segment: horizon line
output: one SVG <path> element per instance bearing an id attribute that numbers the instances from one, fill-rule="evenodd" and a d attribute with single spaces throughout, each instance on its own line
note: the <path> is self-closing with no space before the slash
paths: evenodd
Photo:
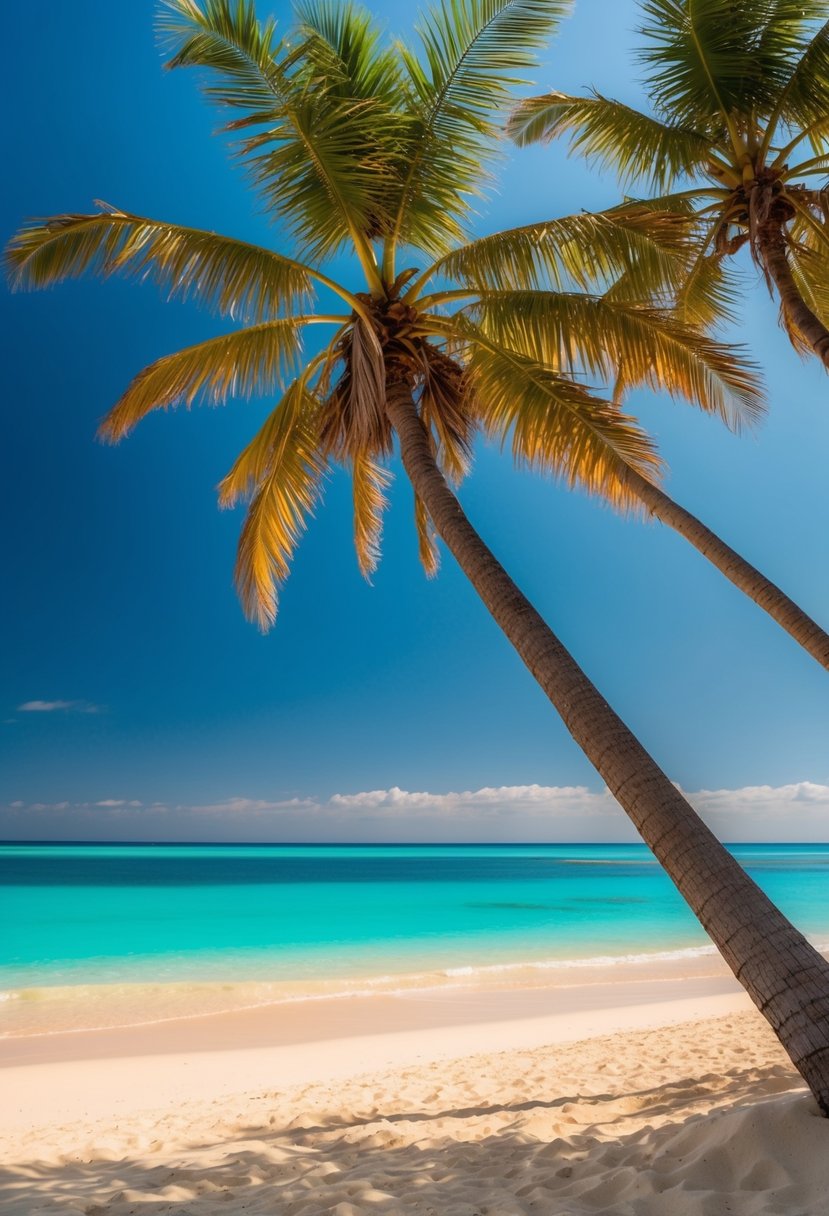
<path id="1" fill-rule="evenodd" d="M 89 845 L 133 847 L 144 846 L 162 847 L 167 846 L 238 847 L 342 847 L 347 848 L 370 847 L 397 847 L 402 848 L 425 847 L 616 847 L 624 848 L 637 847 L 649 848 L 645 841 L 580 841 L 562 840 L 494 841 L 490 840 L 450 841 L 268 841 L 260 840 L 238 841 L 171 840 L 64 839 L 0 839 L 0 847 L 11 845 Z M 730 846 L 829 845 L 829 840 L 721 840 L 722 845 Z"/>

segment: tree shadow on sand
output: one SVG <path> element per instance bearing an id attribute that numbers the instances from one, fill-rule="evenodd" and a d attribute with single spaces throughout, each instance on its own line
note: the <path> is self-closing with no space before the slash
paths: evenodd
<path id="1" fill-rule="evenodd" d="M 802 1088 L 766 1102 L 797 1084 L 788 1067 L 740 1070 L 638 1090 L 431 1109 L 400 1110 L 394 1101 L 343 1117 L 314 1110 L 289 1122 L 275 1114 L 217 1129 L 214 1138 L 164 1144 L 164 1123 L 148 1154 L 67 1156 L 59 1163 L 30 1162 L 13 1166 L 0 1173 L 0 1212 L 16 1216 L 66 1212 L 97 1216 L 197 1216 L 215 1211 L 291 1216 L 417 1213 L 421 1216 L 573 1216 L 601 1212 L 622 1216 L 722 1216 L 727 1212 L 779 1210 L 802 1216 L 816 1212 L 810 1190 L 815 1181 L 793 1161 L 808 1138 L 821 1163 L 829 1159 L 829 1122 L 812 1117 L 811 1103 Z M 738 1191 L 749 1197 L 772 1190 L 776 1208 L 729 1206 Z"/>

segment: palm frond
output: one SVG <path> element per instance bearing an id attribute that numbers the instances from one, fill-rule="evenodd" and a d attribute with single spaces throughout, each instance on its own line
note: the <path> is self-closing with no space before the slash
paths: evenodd
<path id="1" fill-rule="evenodd" d="M 488 336 L 512 350 L 516 350 L 566 374 L 598 376 L 605 383 L 612 381 L 623 367 L 627 387 L 645 386 L 684 398 L 710 413 L 716 413 L 733 429 L 756 420 L 763 410 L 763 396 L 757 372 L 734 347 L 721 344 L 680 322 L 672 311 L 582 294 L 531 291 L 487 293 L 472 308 L 472 317 Z"/>
<path id="2" fill-rule="evenodd" d="M 613 170 L 624 184 L 643 180 L 652 190 L 667 191 L 677 179 L 707 164 L 711 143 L 707 136 L 689 128 L 665 122 L 596 92 L 586 97 L 572 96 L 556 91 L 521 101 L 512 114 L 506 132 L 520 147 L 540 141 L 548 142 L 568 134 L 570 151 L 581 154 L 602 168 Z"/>
<path id="3" fill-rule="evenodd" d="M 421 56 L 401 46 L 401 55 L 409 75 L 408 109 L 413 118 L 408 157 L 398 199 L 393 237 L 437 257 L 463 237 L 471 201 L 486 182 L 486 163 L 493 157 L 496 125 L 505 112 L 512 87 L 524 81 L 525 73 L 536 65 L 538 53 L 571 5 L 571 0 L 442 0 L 425 15 L 416 29 L 422 44 Z"/>
<path id="4" fill-rule="evenodd" d="M 385 456 L 390 454 L 392 443 L 391 427 L 385 409 L 385 367 L 382 350 L 375 334 L 360 317 L 356 317 L 340 344 L 336 360 L 332 360 L 327 376 L 333 376 L 333 364 L 338 361 L 343 369 L 325 401 L 321 421 L 321 440 L 324 450 L 335 459 L 346 461 L 360 455 Z"/>
<path id="5" fill-rule="evenodd" d="M 687 257 L 687 236 L 694 219 L 687 212 L 659 210 L 635 203 L 592 214 L 577 214 L 511 229 L 470 242 L 437 261 L 431 271 L 476 288 L 517 288 L 549 285 L 557 289 L 604 290 L 625 273 L 631 288 L 641 300 L 669 290 L 680 280 Z"/>
<path id="6" fill-rule="evenodd" d="M 198 229 L 170 224 L 111 209 L 89 215 L 61 215 L 28 223 L 9 243 L 3 259 L 13 287 L 41 288 L 93 271 L 105 276 L 117 274 L 154 281 L 168 290 L 169 297 L 192 298 L 224 315 L 258 321 L 294 307 L 310 296 L 312 281 L 310 270 L 293 259 L 260 247 Z"/>
<path id="7" fill-rule="evenodd" d="M 769 135 L 773 136 L 779 120 L 791 129 L 815 127 L 815 136 L 810 141 L 815 152 L 820 153 L 827 149 L 827 128 L 822 122 L 829 108 L 829 21 L 825 21 L 813 34 L 804 47 L 776 102 L 769 124 Z"/>
<path id="8" fill-rule="evenodd" d="M 403 75 L 399 59 L 393 48 L 381 46 L 381 35 L 369 10 L 348 0 L 303 0 L 295 9 L 299 22 L 299 34 L 304 39 L 303 56 L 308 62 L 310 72 L 325 83 L 328 93 L 353 102 L 368 101 L 382 101 L 390 108 L 397 108 L 403 83 Z"/>
<path id="9" fill-rule="evenodd" d="M 701 187 L 673 194 L 665 194 L 652 198 L 632 200 L 627 206 L 639 206 L 646 213 L 673 212 L 680 216 L 681 247 L 678 251 L 669 282 L 654 281 L 650 291 L 645 290 L 641 273 L 627 271 L 617 277 L 604 293 L 607 298 L 642 303 L 650 302 L 671 308 L 682 323 L 707 331 L 714 330 L 732 319 L 740 300 L 739 276 L 730 261 L 715 250 L 714 240 L 721 215 L 718 206 L 728 207 L 731 193 L 725 189 Z"/>
<path id="10" fill-rule="evenodd" d="M 114 444 L 124 437 L 152 410 L 184 404 L 188 409 L 198 396 L 211 405 L 223 404 L 231 396 L 249 396 L 270 391 L 280 383 L 295 365 L 301 350 L 300 337 L 302 319 L 282 318 L 208 340 L 157 360 L 137 375 L 100 425 L 99 437 Z"/>
<path id="11" fill-rule="evenodd" d="M 219 81 L 205 89 L 212 102 L 245 112 L 229 126 L 232 131 L 255 125 L 261 129 L 243 142 L 241 151 L 269 207 L 286 221 L 310 255 L 319 258 L 335 253 L 350 237 L 365 258 L 368 237 L 383 220 L 388 175 L 395 170 L 387 161 L 382 133 L 387 123 L 400 124 L 381 96 L 350 97 L 340 74 L 330 79 L 319 71 L 319 46 L 327 33 L 342 33 L 346 26 L 369 58 L 377 41 L 354 6 L 345 6 L 339 28 L 322 22 L 323 6 L 308 9 L 306 26 L 318 21 L 320 28 L 309 32 L 309 40 L 292 47 L 276 41 L 274 22 L 258 23 L 253 0 L 165 0 L 171 12 L 162 22 L 162 33 L 173 54 L 167 66 L 203 68 Z M 382 71 L 374 79 L 385 79 Z"/>
<path id="12" fill-rule="evenodd" d="M 829 190 L 809 191 L 802 188 L 798 188 L 785 191 L 785 199 L 793 207 L 794 215 L 787 231 L 790 250 L 796 255 L 800 250 L 809 250 L 825 261 L 829 259 Z"/>
<path id="13" fill-rule="evenodd" d="M 318 404 L 298 380 L 292 384 L 257 436 L 241 455 L 218 489 L 222 506 L 229 506 L 241 499 L 250 498 L 250 504 L 240 537 L 235 570 L 235 583 L 245 614 L 265 632 L 276 618 L 278 586 L 287 578 L 294 552 L 319 495 L 327 463 L 319 450 L 315 418 Z"/>
<path id="14" fill-rule="evenodd" d="M 626 487 L 626 474 L 631 468 L 649 480 L 655 480 L 662 466 L 652 441 L 636 421 L 537 359 L 498 344 L 470 320 L 458 316 L 447 322 L 446 333 L 463 349 L 469 382 L 480 426 L 492 437 L 503 443 L 510 442 L 515 460 L 548 471 L 571 487 L 579 486 L 623 509 L 637 509 L 637 499 Z"/>
<path id="15" fill-rule="evenodd" d="M 709 249 L 707 239 L 702 239 L 684 277 L 673 296 L 672 308 L 680 322 L 691 327 L 707 331 L 721 327 L 733 318 L 738 308 L 741 294 L 738 274 L 730 260 Z"/>
<path id="16" fill-rule="evenodd" d="M 418 540 L 418 555 L 427 577 L 432 578 L 437 575 L 440 563 L 440 553 L 434 528 L 425 506 L 421 498 L 415 493 L 414 504 L 414 513 L 416 532 Z"/>
<path id="17" fill-rule="evenodd" d="M 809 309 L 825 324 L 829 323 L 829 247 L 822 249 L 791 241 L 788 246 L 790 268 L 799 292 Z M 793 344 L 803 354 L 813 355 L 813 347 L 802 338 L 792 327 L 786 311 L 781 309 L 781 320 Z"/>
<path id="18" fill-rule="evenodd" d="M 166 66 L 170 69 L 194 66 L 214 72 L 218 83 L 204 86 L 205 95 L 217 105 L 258 115 L 272 111 L 281 99 L 285 67 L 279 60 L 289 52 L 287 46 L 277 35 L 276 23 L 272 18 L 261 24 L 257 17 L 254 0 L 162 0 L 157 22 L 160 42 L 170 56 Z"/>
<path id="19" fill-rule="evenodd" d="M 391 475 L 383 466 L 364 453 L 357 453 L 352 460 L 352 476 L 354 519 L 354 537 L 359 569 L 362 575 L 368 580 L 378 566 L 381 554 L 382 520 L 388 502 L 384 492 L 391 480 Z"/>
<path id="20" fill-rule="evenodd" d="M 792 70 L 798 52 L 794 40 L 785 34 L 793 32 L 776 0 L 642 0 L 645 21 L 642 31 L 649 44 L 639 53 L 647 67 L 649 92 L 659 114 L 671 114 L 672 120 L 721 138 L 727 135 L 734 114 L 767 113 Z"/>
<path id="21" fill-rule="evenodd" d="M 463 369 L 460 365 L 431 343 L 426 343 L 423 349 L 423 356 L 420 362 L 418 380 L 420 388 L 419 405 L 421 419 L 434 440 L 437 462 L 449 480 L 457 487 L 466 475 L 471 464 L 474 427 L 469 409 L 468 392 Z"/>

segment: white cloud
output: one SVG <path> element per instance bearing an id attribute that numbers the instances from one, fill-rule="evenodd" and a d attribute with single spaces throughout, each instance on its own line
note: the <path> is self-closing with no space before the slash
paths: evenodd
<path id="1" fill-rule="evenodd" d="M 314 800 L 294 798 L 289 800 L 277 801 L 258 800 L 236 796 L 220 802 L 200 805 L 193 805 L 177 806 L 176 810 L 200 814 L 220 815 L 225 814 L 235 816 L 242 814 L 248 814 L 300 808 L 314 809 L 319 805 Z M 165 804 L 153 804 L 160 807 Z"/>
<path id="2" fill-rule="evenodd" d="M 808 782 L 801 782 L 775 787 L 766 785 L 741 787 L 735 790 L 722 789 L 716 790 L 701 790 L 694 797 L 699 801 L 712 808 L 725 805 L 735 810 L 743 807 L 748 810 L 759 805 L 783 805 L 791 803 L 807 803 L 826 804 L 829 799 L 829 786 Z"/>
<path id="3" fill-rule="evenodd" d="M 389 789 L 370 789 L 358 794 L 333 794 L 326 805 L 329 809 L 353 813 L 369 811 L 378 812 L 388 819 L 411 816 L 413 821 L 450 816 L 455 820 L 478 818 L 482 820 L 519 813 L 524 816 L 547 817 L 575 814 L 586 815 L 606 814 L 614 804 L 607 790 L 600 795 L 583 786 L 487 786 L 442 794 L 431 793 L 427 790 L 411 791 L 394 786 Z"/>
<path id="4" fill-rule="evenodd" d="M 396 787 L 332 795 L 328 798 L 255 799 L 238 795 L 206 804 L 175 804 L 111 798 L 85 803 L 11 803 L 0 811 L 0 837 L 64 836 L 82 838 L 231 841 L 338 842 L 630 842 L 638 840 L 635 830 L 608 791 L 592 791 L 582 786 L 543 786 L 534 784 L 449 792 L 409 791 Z M 769 785 L 699 791 L 685 795 L 720 838 L 729 841 L 829 841 L 829 786 L 806 781 L 774 787 Z"/>
<path id="5" fill-rule="evenodd" d="M 19 712 L 27 712 L 46 713 L 60 711 L 69 711 L 90 714 L 95 714 L 101 712 L 101 707 L 84 700 L 56 700 L 52 701 L 38 700 L 32 700 L 23 703 L 17 707 Z"/>
<path id="6" fill-rule="evenodd" d="M 346 809 L 379 808 L 400 811 L 410 811 L 428 808 L 444 811 L 512 806 L 550 808 L 555 805 L 582 806 L 592 805 L 597 798 L 603 800 L 606 796 L 593 794 L 585 787 L 547 787 L 534 784 L 521 786 L 485 787 L 475 791 L 439 793 L 406 791 L 396 787 L 353 794 L 334 794 L 329 800 L 329 806 Z"/>

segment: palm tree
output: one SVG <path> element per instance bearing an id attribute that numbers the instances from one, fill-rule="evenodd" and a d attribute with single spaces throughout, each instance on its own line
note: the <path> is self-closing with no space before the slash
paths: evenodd
<path id="1" fill-rule="evenodd" d="M 680 314 L 707 324 L 731 312 L 738 293 L 724 263 L 746 245 L 779 298 L 782 321 L 796 349 L 813 351 L 829 369 L 829 284 L 829 213 L 825 189 L 811 186 L 812 179 L 829 177 L 829 6 L 825 0 L 640 0 L 646 19 L 641 31 L 647 42 L 640 54 L 654 113 L 645 113 L 594 91 L 585 98 L 554 92 L 522 101 L 511 116 L 509 133 L 521 145 L 568 135 L 572 149 L 617 172 L 622 182 L 658 192 L 651 206 L 685 211 L 693 225 L 698 251 L 676 301 Z"/>
<path id="2" fill-rule="evenodd" d="M 451 487 L 466 472 L 475 431 L 514 435 L 519 453 L 540 442 L 561 476 L 624 506 L 631 470 L 651 481 L 658 473 L 658 456 L 636 422 L 561 373 L 540 347 L 533 358 L 507 339 L 511 315 L 523 329 L 542 311 L 546 334 L 556 316 L 570 344 L 598 345 L 600 325 L 613 327 L 614 308 L 602 304 L 591 323 L 572 292 L 544 292 L 522 305 L 526 267 L 544 265 L 549 276 L 592 280 L 608 275 L 652 282 L 673 273 L 674 224 L 657 226 L 638 208 L 574 217 L 469 243 L 465 221 L 510 90 L 565 10 L 564 0 L 447 0 L 421 20 L 422 53 L 383 47 L 366 14 L 349 3 L 309 2 L 290 41 L 278 41 L 273 22 L 259 23 L 250 0 L 168 0 L 161 29 L 174 46 L 170 65 L 208 69 L 210 98 L 240 115 L 229 126 L 245 132 L 243 150 L 264 198 L 293 231 L 297 257 L 108 208 L 91 216 L 63 216 L 22 229 L 7 251 L 12 277 L 20 284 L 43 286 L 87 269 L 155 277 L 171 289 L 252 321 L 248 327 L 161 359 L 139 374 L 101 425 L 104 437 L 117 441 L 152 409 L 270 389 L 284 377 L 283 398 L 219 486 L 222 503 L 249 500 L 235 573 L 246 612 L 266 628 L 275 618 L 276 596 L 329 462 L 346 465 L 353 476 L 355 536 L 360 567 L 367 573 L 377 562 L 389 456 L 395 434 L 414 495 L 421 556 L 429 573 L 437 568 L 435 534 L 443 539 L 489 610 L 776 1031 L 827 1115 L 829 1105 L 829 966 L 738 866 L 583 673 L 474 530 Z M 699 397 L 708 409 L 750 411 L 758 406 L 755 377 L 730 352 L 668 314 L 662 318 L 673 347 L 653 354 L 643 335 L 653 331 L 654 310 L 620 307 L 613 338 L 623 349 L 632 375 Z M 348 248 L 362 271 L 362 291 L 343 284 L 321 269 L 332 254 Z M 334 333 L 319 353 L 302 361 L 299 335 L 309 324 L 328 324 Z M 313 311 L 311 293 L 317 288 L 342 301 L 340 313 Z M 428 259 L 425 269 L 396 266 L 399 252 Z M 435 277 L 458 286 L 431 289 Z"/>
<path id="3" fill-rule="evenodd" d="M 568 136 L 571 148 L 616 173 L 625 186 L 659 193 L 647 200 L 649 208 L 686 215 L 689 225 L 689 260 L 673 295 L 680 320 L 707 327 L 730 316 L 740 296 L 727 261 L 746 245 L 771 288 L 777 288 L 785 328 L 796 349 L 814 351 L 829 368 L 829 332 L 820 318 L 829 318 L 829 204 L 825 190 L 809 186 L 810 179 L 829 175 L 829 5 L 801 0 L 643 0 L 647 46 L 642 52 L 654 113 L 645 113 L 595 92 L 582 98 L 554 91 L 520 102 L 509 119 L 508 134 L 521 145 Z M 829 668 L 829 636 L 772 583 L 701 522 L 648 480 L 631 477 L 628 484 L 650 514 L 682 534 L 735 584 L 777 620 L 822 666 Z M 616 400 L 630 387 L 621 368 Z"/>

